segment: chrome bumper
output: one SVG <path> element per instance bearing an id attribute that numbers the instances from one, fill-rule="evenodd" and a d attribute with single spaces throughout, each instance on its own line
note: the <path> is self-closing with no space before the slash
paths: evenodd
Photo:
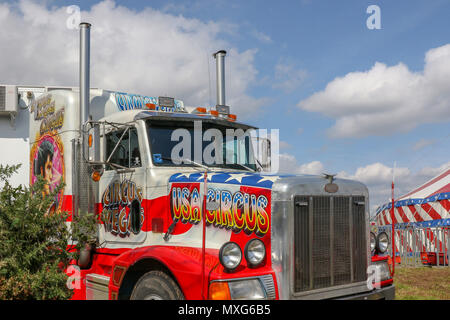
<path id="1" fill-rule="evenodd" d="M 337 298 L 334 300 L 394 300 L 395 298 L 395 288 L 394 284 L 389 286 L 360 294 L 353 295 L 342 297 Z"/>

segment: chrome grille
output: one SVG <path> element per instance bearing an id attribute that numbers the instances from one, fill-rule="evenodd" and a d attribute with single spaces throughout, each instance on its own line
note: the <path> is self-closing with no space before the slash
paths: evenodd
<path id="1" fill-rule="evenodd" d="M 314 289 L 327 287 L 330 286 L 331 278 L 331 272 L 330 267 L 331 263 L 330 232 L 330 197 L 313 197 L 312 205 L 314 209 L 312 243 L 312 259 L 313 279 Z"/>
<path id="2" fill-rule="evenodd" d="M 365 212 L 364 197 L 354 197 L 338 196 L 334 197 L 324 196 L 295 196 L 294 201 L 295 212 L 294 219 L 294 231 L 295 235 L 294 244 L 295 265 L 294 280 L 294 291 L 299 292 L 359 282 L 366 280 L 367 258 Z"/>

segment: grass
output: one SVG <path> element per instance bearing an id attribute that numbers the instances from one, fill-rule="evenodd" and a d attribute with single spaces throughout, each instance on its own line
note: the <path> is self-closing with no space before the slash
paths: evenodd
<path id="1" fill-rule="evenodd" d="M 396 266 L 395 270 L 394 283 L 396 287 L 396 300 L 450 300 L 450 267 L 404 267 Z"/>

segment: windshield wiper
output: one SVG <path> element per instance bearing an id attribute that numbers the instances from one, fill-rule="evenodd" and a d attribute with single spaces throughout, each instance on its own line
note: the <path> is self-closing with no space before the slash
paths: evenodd
<path id="1" fill-rule="evenodd" d="M 233 166 L 236 165 L 240 166 L 245 169 L 249 171 L 256 172 L 258 171 L 256 170 L 251 168 L 245 165 L 237 163 L 231 163 L 233 164 L 229 164 Z M 223 168 L 230 168 L 229 166 L 227 167 L 220 167 Z M 235 169 L 237 168 L 232 168 Z"/>
<path id="2" fill-rule="evenodd" d="M 234 164 L 237 165 L 238 165 L 250 171 L 256 172 L 256 170 L 242 164 L 236 163 Z"/>
<path id="3" fill-rule="evenodd" d="M 205 170 L 209 170 L 210 168 L 207 166 L 194 161 L 188 158 L 179 158 L 176 160 L 186 161 L 199 167 L 201 167 L 205 169 Z M 160 158 L 164 160 L 171 161 L 173 163 L 174 163 L 172 159 L 173 158 L 163 157 L 161 156 Z"/>

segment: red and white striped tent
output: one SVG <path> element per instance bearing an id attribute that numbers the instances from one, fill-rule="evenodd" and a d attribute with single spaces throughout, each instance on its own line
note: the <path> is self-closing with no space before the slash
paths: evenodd
<path id="1" fill-rule="evenodd" d="M 450 226 L 450 168 L 440 174 L 419 187 L 396 200 L 394 204 L 394 224 L 413 224 L 419 227 L 427 227 Z M 376 220 L 378 226 L 388 225 L 392 225 L 391 212 L 392 203 L 388 203 L 377 209 Z"/>
<path id="2" fill-rule="evenodd" d="M 436 264 L 436 256 L 439 254 L 440 264 L 444 263 L 444 255 L 448 257 L 448 253 L 450 249 L 450 168 L 440 174 L 414 190 L 399 198 L 394 204 L 394 210 L 395 238 L 396 256 L 407 254 L 409 256 L 421 252 L 422 262 L 427 263 Z M 392 224 L 391 203 L 383 205 L 377 210 L 376 221 L 380 230 L 386 231 L 390 234 Z M 435 253 L 434 262 L 428 255 Z M 445 263 L 448 265 L 448 259 Z"/>

